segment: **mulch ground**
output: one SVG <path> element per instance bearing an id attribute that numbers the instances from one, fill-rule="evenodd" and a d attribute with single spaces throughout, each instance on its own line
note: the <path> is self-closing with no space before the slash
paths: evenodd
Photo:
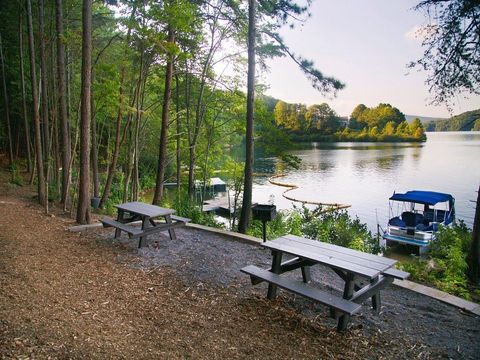
<path id="1" fill-rule="evenodd" d="M 475 358 L 480 352 L 478 340 L 479 320 L 454 308 L 397 288 L 384 293 L 384 310 L 378 315 L 367 309 L 353 319 L 351 328 L 341 335 L 335 331 L 335 323 L 326 317 L 326 311 L 284 292 L 273 302 L 265 299 L 264 286 L 252 288 L 247 277 L 237 271 L 244 264 L 268 265 L 269 254 L 257 247 L 222 236 L 190 228 L 178 230 L 176 242 L 163 235 L 152 237 L 147 248 L 136 250 L 136 244 L 124 238 L 114 241 L 111 229 L 73 234 L 66 229 L 74 223 L 55 208 L 48 217 L 34 201 L 32 188 L 10 186 L 4 173 L 0 177 L 0 358 L 146 359 L 199 358 L 218 359 L 231 358 L 366 359 L 390 359 Z M 335 292 L 338 285 L 333 279 L 329 287 Z M 396 301 L 403 303 L 402 307 L 389 306 Z"/>

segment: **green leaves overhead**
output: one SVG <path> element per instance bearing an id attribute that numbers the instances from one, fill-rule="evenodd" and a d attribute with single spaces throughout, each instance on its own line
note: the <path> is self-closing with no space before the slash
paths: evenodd
<path id="1" fill-rule="evenodd" d="M 413 9 L 425 12 L 430 22 L 421 29 L 422 45 L 425 49 L 422 58 L 409 64 L 410 69 L 417 67 L 429 73 L 426 83 L 430 88 L 432 95 L 432 103 L 437 105 L 443 103 L 450 104 L 455 101 L 453 96 L 461 94 L 480 94 L 480 63 L 479 59 L 480 47 L 480 4 L 478 0 L 423 0 Z"/>

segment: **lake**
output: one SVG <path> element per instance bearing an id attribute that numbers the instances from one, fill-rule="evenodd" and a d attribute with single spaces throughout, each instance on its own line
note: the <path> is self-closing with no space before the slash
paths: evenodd
<path id="1" fill-rule="evenodd" d="M 284 163 L 276 158 L 256 159 L 255 171 L 264 174 L 284 173 L 286 175 L 277 181 L 298 185 L 298 189 L 289 192 L 288 195 L 297 199 L 321 202 L 350 204 L 349 213 L 358 216 L 372 231 L 376 232 L 377 217 L 380 225 L 384 228 L 388 218 L 388 199 L 394 192 L 404 192 L 410 190 L 427 190 L 450 193 L 455 197 L 457 219 L 463 219 L 471 229 L 473 222 L 477 192 L 480 182 L 480 132 L 428 132 L 426 143 L 358 143 L 350 142 L 328 143 L 312 143 L 310 149 L 290 152 L 303 160 L 299 169 L 285 169 Z M 268 175 L 255 177 L 253 197 L 254 202 L 265 203 L 272 199 L 279 209 L 291 209 L 294 204 L 281 195 L 287 189 L 268 183 Z"/>

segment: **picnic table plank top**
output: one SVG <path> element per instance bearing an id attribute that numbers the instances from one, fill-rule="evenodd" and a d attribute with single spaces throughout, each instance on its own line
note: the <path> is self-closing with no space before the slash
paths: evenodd
<path id="1" fill-rule="evenodd" d="M 304 258 L 318 263 L 327 265 L 334 268 L 347 271 L 347 272 L 373 279 L 379 276 L 381 271 L 353 263 L 350 261 L 330 255 L 326 255 L 321 252 L 311 248 L 309 248 L 300 243 L 290 240 L 288 243 L 282 240 L 276 239 L 262 244 L 264 247 Z"/>
<path id="2" fill-rule="evenodd" d="M 124 204 L 114 205 L 119 209 L 125 211 L 152 218 L 163 216 L 171 215 L 175 213 L 175 209 L 164 208 L 157 206 L 140 202 L 129 202 Z"/>
<path id="3" fill-rule="evenodd" d="M 321 242 L 316 240 L 307 239 L 292 235 L 287 235 L 262 244 L 264 247 L 284 252 L 343 270 L 372 279 L 393 266 L 397 261 L 371 254 L 364 253 L 359 251 Z"/>
<path id="4" fill-rule="evenodd" d="M 294 241 L 300 246 L 304 245 L 312 251 L 318 251 L 324 254 L 333 256 L 347 261 L 351 261 L 357 264 L 373 268 L 378 270 L 383 271 L 391 267 L 398 262 L 396 260 L 392 259 L 356 250 L 336 245 L 323 242 L 316 240 L 308 239 L 293 235 L 285 235 L 275 240 L 289 242 Z"/>

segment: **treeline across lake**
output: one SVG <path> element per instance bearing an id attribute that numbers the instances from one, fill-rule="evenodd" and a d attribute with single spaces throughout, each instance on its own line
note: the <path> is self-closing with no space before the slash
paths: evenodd
<path id="1" fill-rule="evenodd" d="M 391 105 L 382 103 L 375 107 L 369 108 L 364 105 L 360 104 L 354 108 L 349 118 L 341 117 L 326 103 L 312 105 L 308 107 L 303 104 L 291 104 L 278 100 L 273 107 L 274 119 L 277 126 L 290 134 L 291 141 L 302 141 L 426 141 L 424 129 L 420 119 L 416 118 L 409 124 L 403 113 Z"/>
<path id="2" fill-rule="evenodd" d="M 447 119 L 440 120 L 427 123 L 425 127 L 427 131 L 480 131 L 480 109 L 471 111 L 465 112 Z"/>

